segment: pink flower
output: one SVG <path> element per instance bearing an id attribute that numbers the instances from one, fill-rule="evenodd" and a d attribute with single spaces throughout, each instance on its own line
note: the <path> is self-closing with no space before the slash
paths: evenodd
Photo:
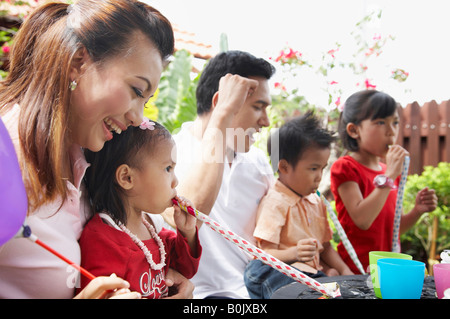
<path id="1" fill-rule="evenodd" d="M 338 98 L 339 104 L 338 106 L 337 104 L 337 108 L 339 112 L 343 112 L 345 105 L 345 103 L 341 103 L 340 101 L 340 97 Z"/>
<path id="2" fill-rule="evenodd" d="M 335 104 L 338 108 L 341 103 L 341 99 L 342 98 L 338 97 L 335 102 Z"/>
<path id="3" fill-rule="evenodd" d="M 305 62 L 301 60 L 302 55 L 303 54 L 298 51 L 293 50 L 292 48 L 287 48 L 289 49 L 281 50 L 280 52 L 278 56 L 279 57 L 276 57 L 274 61 L 276 62 L 280 62 L 282 65 L 295 63 L 301 65 L 305 63 Z"/>
<path id="4" fill-rule="evenodd" d="M 291 48 L 289 48 L 289 52 L 286 54 L 285 55 L 286 58 L 290 58 L 295 57 L 295 51 Z"/>
<path id="5" fill-rule="evenodd" d="M 374 52 L 374 48 L 369 48 L 369 50 L 364 54 L 367 56 L 369 56 L 373 54 Z"/>
<path id="6" fill-rule="evenodd" d="M 279 82 L 275 82 L 274 85 L 274 87 L 280 89 L 284 91 L 286 91 L 286 87 L 281 83 Z"/>
<path id="7" fill-rule="evenodd" d="M 330 84 L 330 85 L 334 85 L 339 83 L 335 81 L 331 81 Z"/>
<path id="8" fill-rule="evenodd" d="M 148 118 L 144 117 L 144 119 L 142 123 L 141 123 L 139 127 L 144 130 L 146 129 L 153 130 L 155 129 L 155 123 L 149 120 Z"/>
<path id="9" fill-rule="evenodd" d="M 277 62 L 281 60 L 281 59 L 284 55 L 284 51 L 280 51 L 280 53 L 276 59 L 275 58 L 275 62 Z"/>
<path id="10" fill-rule="evenodd" d="M 335 55 L 334 54 L 340 49 L 332 49 L 327 52 L 327 53 L 333 57 L 334 59 L 335 57 Z"/>
<path id="11" fill-rule="evenodd" d="M 376 85 L 371 84 L 369 81 L 369 79 L 366 79 L 364 83 L 365 83 L 366 90 L 367 89 L 375 89 L 376 87 Z"/>
<path id="12" fill-rule="evenodd" d="M 8 53 L 10 52 L 10 47 L 8 45 L 4 45 L 3 47 L 2 45 L 2 49 L 3 53 L 7 54 Z"/>

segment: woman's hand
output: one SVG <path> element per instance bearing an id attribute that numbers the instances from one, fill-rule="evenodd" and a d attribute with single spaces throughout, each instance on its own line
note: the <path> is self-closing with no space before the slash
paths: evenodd
<path id="1" fill-rule="evenodd" d="M 97 277 L 90 282 L 79 294 L 75 296 L 75 299 L 107 299 L 111 298 L 118 299 L 140 299 L 141 295 L 136 292 L 131 292 L 129 289 L 130 286 L 128 282 L 118 277 L 114 274 L 109 277 L 105 277 L 103 276 Z"/>
<path id="2" fill-rule="evenodd" d="M 193 299 L 193 294 L 194 286 L 191 282 L 178 272 L 170 268 L 169 269 L 166 275 L 166 285 L 169 286 L 169 296 L 163 299 Z"/>

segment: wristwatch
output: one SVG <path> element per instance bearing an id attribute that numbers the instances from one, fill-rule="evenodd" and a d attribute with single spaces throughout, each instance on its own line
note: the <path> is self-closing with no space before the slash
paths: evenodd
<path id="1" fill-rule="evenodd" d="M 392 179 L 385 175 L 381 174 L 382 175 L 378 175 L 374 178 L 373 183 L 375 187 L 380 188 L 388 187 L 392 189 L 396 189 L 397 187 Z"/>

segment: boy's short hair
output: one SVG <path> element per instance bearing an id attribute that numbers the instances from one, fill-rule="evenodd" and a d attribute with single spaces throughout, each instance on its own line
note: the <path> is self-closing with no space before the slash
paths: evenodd
<path id="1" fill-rule="evenodd" d="M 286 160 L 290 165 L 295 166 L 307 149 L 312 147 L 319 148 L 330 148 L 335 139 L 332 132 L 324 128 L 322 128 L 319 121 L 311 110 L 302 116 L 296 117 L 287 122 L 277 131 L 270 136 L 268 140 L 268 151 L 272 161 L 272 165 L 274 168 L 278 166 L 278 161 L 282 159 Z M 278 149 L 278 154 L 273 154 L 272 151 Z M 278 155 L 278 160 L 276 157 Z"/>
<path id="2" fill-rule="evenodd" d="M 200 76 L 196 92 L 197 106 L 197 115 L 207 114 L 210 110 L 213 96 L 218 91 L 220 79 L 228 73 L 242 76 L 247 78 L 253 76 L 258 76 L 270 79 L 275 72 L 275 67 L 267 61 L 261 58 L 258 58 L 247 52 L 235 50 L 220 53 L 210 60 Z"/>

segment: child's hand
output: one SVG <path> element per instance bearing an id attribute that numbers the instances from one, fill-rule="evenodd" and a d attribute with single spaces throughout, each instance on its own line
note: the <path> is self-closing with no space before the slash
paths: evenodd
<path id="1" fill-rule="evenodd" d="M 297 255 L 296 257 L 298 261 L 303 262 L 307 262 L 312 261 L 317 252 L 317 240 L 313 238 L 309 238 L 307 239 L 302 239 L 298 241 L 297 246 Z"/>
<path id="2" fill-rule="evenodd" d="M 415 209 L 420 213 L 431 212 L 435 210 L 437 206 L 438 199 L 433 189 L 428 189 L 428 187 L 425 187 L 425 188 L 419 191 L 416 197 L 415 205 Z"/>
<path id="3" fill-rule="evenodd" d="M 188 213 L 181 211 L 180 207 L 174 204 L 174 221 L 177 227 L 183 235 L 185 237 L 195 234 L 196 228 L 195 229 L 196 223 L 196 218 Z M 182 206 L 189 207 L 189 206 L 193 207 L 193 204 L 188 200 L 182 197 L 178 196 L 177 195 L 176 199 Z"/>
<path id="4" fill-rule="evenodd" d="M 386 156 L 386 175 L 395 180 L 402 172 L 403 164 L 405 156 L 409 156 L 409 152 L 407 152 L 404 148 L 399 145 L 392 145 L 389 149 Z"/>

